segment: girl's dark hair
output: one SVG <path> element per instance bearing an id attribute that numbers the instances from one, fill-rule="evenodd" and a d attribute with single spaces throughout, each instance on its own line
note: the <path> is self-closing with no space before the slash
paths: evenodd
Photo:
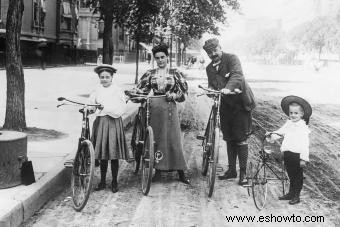
<path id="1" fill-rule="evenodd" d="M 154 57 L 156 53 L 161 52 L 162 52 L 167 56 L 169 55 L 168 50 L 168 46 L 165 44 L 160 44 L 152 48 L 152 52 Z"/>

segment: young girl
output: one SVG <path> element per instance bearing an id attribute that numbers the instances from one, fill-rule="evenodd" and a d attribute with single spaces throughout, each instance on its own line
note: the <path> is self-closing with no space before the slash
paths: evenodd
<path id="1" fill-rule="evenodd" d="M 106 189 L 106 176 L 108 165 L 108 160 L 111 160 L 112 181 L 111 185 L 113 194 L 118 191 L 118 186 L 117 179 L 119 164 L 119 159 L 130 159 L 125 137 L 122 116 L 125 110 L 126 104 L 124 92 L 113 82 L 113 75 L 117 70 L 110 65 L 103 64 L 96 67 L 94 71 L 98 74 L 100 82 L 100 86 L 96 88 L 95 92 L 91 94 L 90 99 L 91 103 L 96 103 L 101 105 L 97 112 L 97 116 L 93 124 L 92 137 L 91 139 L 95 150 L 95 158 L 100 161 L 101 179 L 100 183 L 95 189 L 96 191 Z"/>
<path id="2" fill-rule="evenodd" d="M 300 194 L 303 183 L 303 169 L 309 160 L 309 135 L 310 131 L 308 127 L 309 119 L 312 113 L 312 109 L 309 103 L 305 100 L 296 96 L 286 96 L 281 102 L 282 109 L 289 118 L 281 128 L 271 133 L 267 131 L 266 135 L 271 135 L 271 139 L 275 140 L 279 138 L 278 134 L 284 137 L 281 147 L 281 151 L 283 152 L 284 163 L 287 171 L 290 182 L 290 188 L 288 194 L 279 197 L 279 200 L 290 200 L 289 204 L 293 205 L 300 202 Z"/>

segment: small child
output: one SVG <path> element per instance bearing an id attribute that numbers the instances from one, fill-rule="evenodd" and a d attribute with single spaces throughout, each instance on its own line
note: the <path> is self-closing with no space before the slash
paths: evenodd
<path id="1" fill-rule="evenodd" d="M 91 94 L 90 99 L 91 103 L 101 104 L 101 106 L 97 112 L 97 116 L 93 124 L 92 136 L 91 139 L 94 146 L 96 160 L 100 160 L 101 181 L 95 189 L 96 191 L 106 189 L 106 176 L 108 165 L 108 160 L 111 160 L 112 182 L 111 186 L 113 194 L 118 191 L 118 185 L 117 180 L 119 164 L 119 159 L 123 159 L 127 160 L 130 158 L 128 148 L 126 142 L 122 118 L 123 113 L 125 112 L 126 102 L 125 96 L 122 90 L 113 81 L 113 75 L 117 70 L 110 65 L 103 64 L 96 67 L 94 70 L 98 75 L 100 82 L 100 86 L 96 88 L 95 92 Z"/>
<path id="2" fill-rule="evenodd" d="M 281 137 L 277 135 L 280 135 L 284 137 L 281 147 L 283 154 L 284 164 L 287 171 L 290 182 L 290 186 L 288 194 L 279 197 L 279 200 L 290 200 L 289 204 L 293 205 L 300 202 L 300 194 L 303 184 L 303 169 L 309 160 L 309 135 L 310 131 L 308 127 L 309 119 L 312 113 L 312 109 L 309 103 L 305 100 L 296 96 L 288 96 L 282 99 L 281 104 L 282 109 L 289 118 L 281 128 L 273 132 L 267 132 L 266 135 L 271 135 L 271 139 L 275 140 Z"/>

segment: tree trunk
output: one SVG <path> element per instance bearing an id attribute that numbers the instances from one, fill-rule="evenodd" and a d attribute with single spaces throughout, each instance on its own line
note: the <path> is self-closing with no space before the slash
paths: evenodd
<path id="1" fill-rule="evenodd" d="M 112 65 L 113 61 L 113 44 L 112 35 L 113 15 L 113 6 L 114 8 L 113 2 L 115 1 L 110 0 L 104 2 L 102 8 L 102 12 L 104 15 L 104 22 L 103 41 L 103 63 Z"/>
<path id="2" fill-rule="evenodd" d="M 22 66 L 21 56 L 20 39 L 21 33 L 22 17 L 24 9 L 24 5 L 23 0 L 10 0 L 8 8 L 6 26 L 6 65 L 7 87 L 7 92 L 6 111 L 5 122 L 3 127 L 7 129 L 12 129 L 21 131 L 26 129 L 25 110 L 25 91 L 24 74 Z"/>
<path id="3" fill-rule="evenodd" d="M 138 19 L 139 23 L 137 24 L 136 39 L 136 71 L 135 80 L 135 84 L 138 84 L 138 78 L 139 62 L 139 50 L 140 40 L 141 26 L 140 21 L 142 20 Z"/>
<path id="4" fill-rule="evenodd" d="M 136 41 L 136 71 L 135 80 L 135 84 L 138 84 L 138 78 L 139 62 L 139 38 L 137 38 Z"/>

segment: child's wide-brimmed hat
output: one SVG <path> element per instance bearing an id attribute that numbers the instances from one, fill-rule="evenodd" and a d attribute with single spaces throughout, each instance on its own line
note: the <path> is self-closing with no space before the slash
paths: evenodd
<path id="1" fill-rule="evenodd" d="M 303 118 L 305 119 L 309 119 L 312 114 L 312 108 L 310 104 L 304 99 L 300 97 L 291 95 L 289 96 L 287 96 L 282 99 L 281 104 L 282 109 L 287 116 L 289 116 L 289 105 L 292 103 L 296 103 L 300 105 L 303 109 L 304 110 L 304 114 Z"/>
<path id="2" fill-rule="evenodd" d="M 102 64 L 94 68 L 94 72 L 98 74 L 99 75 L 102 71 L 106 71 L 112 74 L 116 73 L 117 69 L 116 69 L 110 65 L 108 64 Z"/>

